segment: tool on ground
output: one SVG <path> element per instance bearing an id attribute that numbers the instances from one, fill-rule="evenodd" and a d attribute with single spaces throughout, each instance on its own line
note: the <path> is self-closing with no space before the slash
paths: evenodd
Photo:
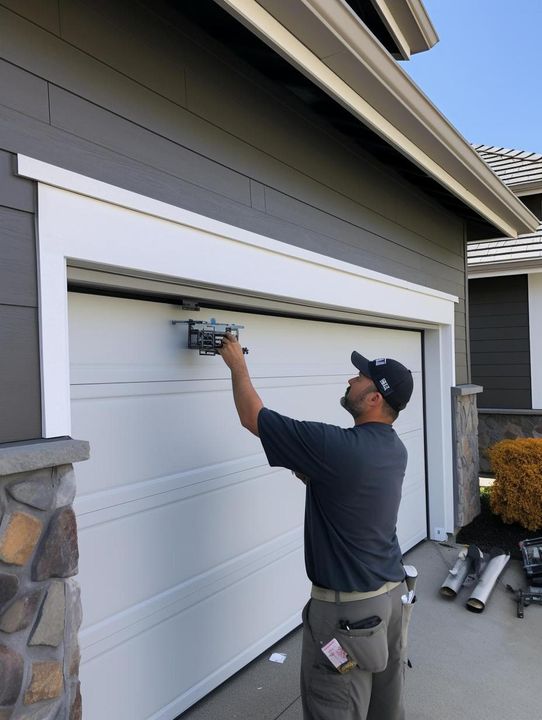
<path id="1" fill-rule="evenodd" d="M 519 544 L 522 555 L 523 567 L 530 585 L 537 587 L 542 587 L 542 537 L 521 541 Z"/>
<path id="2" fill-rule="evenodd" d="M 222 345 L 223 337 L 229 332 L 239 341 L 239 330 L 245 327 L 234 323 L 219 323 L 213 317 L 208 321 L 201 321 L 189 320 L 185 321 L 173 320 L 171 324 L 188 324 L 188 343 L 187 347 L 190 349 L 198 349 L 200 355 L 211 356 L 215 356 Z M 248 348 L 244 347 L 242 349 L 243 354 L 248 354 Z"/>
<path id="3" fill-rule="evenodd" d="M 506 589 L 515 594 L 517 606 L 517 618 L 524 619 L 524 608 L 533 603 L 538 604 L 542 604 L 542 588 L 538 588 L 530 586 L 528 590 L 514 589 L 511 585 L 507 584 Z"/>
<path id="4" fill-rule="evenodd" d="M 509 585 L 506 586 L 507 590 L 515 594 L 517 606 L 517 618 L 524 618 L 524 608 L 533 603 L 542 605 L 542 537 L 521 541 L 519 545 L 522 555 L 523 568 L 525 572 L 529 586 L 527 590 L 519 589 L 515 589 Z"/>

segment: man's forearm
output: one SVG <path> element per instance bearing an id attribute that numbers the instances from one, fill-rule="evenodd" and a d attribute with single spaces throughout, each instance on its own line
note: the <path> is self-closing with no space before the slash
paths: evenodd
<path id="1" fill-rule="evenodd" d="M 234 400 L 241 423 L 244 427 L 257 436 L 259 436 L 258 427 L 258 415 L 263 403 L 252 384 L 242 349 L 235 336 L 227 332 L 223 339 L 221 347 L 218 351 L 231 372 Z"/>
<path id="2" fill-rule="evenodd" d="M 258 416 L 259 412 L 263 406 L 263 402 L 256 391 L 253 385 L 245 363 L 230 367 L 231 371 L 232 384 L 234 400 L 241 423 L 244 427 L 257 436 L 259 436 L 258 427 Z"/>

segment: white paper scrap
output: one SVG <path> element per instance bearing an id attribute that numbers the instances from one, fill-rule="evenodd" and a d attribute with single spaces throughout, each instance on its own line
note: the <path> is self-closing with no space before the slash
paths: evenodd
<path id="1" fill-rule="evenodd" d="M 287 655 L 283 653 L 274 653 L 270 656 L 269 660 L 273 662 L 282 663 L 286 660 Z"/>

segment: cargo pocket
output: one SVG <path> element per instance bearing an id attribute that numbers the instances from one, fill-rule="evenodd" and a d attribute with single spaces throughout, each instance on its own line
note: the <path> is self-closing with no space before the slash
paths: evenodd
<path id="1" fill-rule="evenodd" d="M 381 672 L 386 668 L 388 661 L 388 650 L 387 627 L 385 621 L 381 620 L 379 624 L 372 628 L 343 630 L 337 628 L 337 640 L 347 653 L 349 657 L 355 661 L 361 670 L 373 673 Z"/>
<path id="2" fill-rule="evenodd" d="M 329 668 L 322 666 L 312 668 L 308 699 L 312 720 L 343 720 L 345 711 L 350 707 L 351 699 L 351 678 L 350 673 L 342 674 L 330 665 Z"/>

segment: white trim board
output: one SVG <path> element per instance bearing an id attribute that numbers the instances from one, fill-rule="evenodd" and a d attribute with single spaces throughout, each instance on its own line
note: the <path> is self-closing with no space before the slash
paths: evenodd
<path id="1" fill-rule="evenodd" d="M 499 268 L 494 267 L 494 269 L 481 269 L 478 271 L 476 268 L 468 267 L 468 275 L 469 279 L 473 279 L 491 277 L 495 277 L 542 273 L 542 265 L 534 266 L 530 265 L 527 263 L 518 264 L 512 267 L 510 265 L 502 266 Z"/>
<path id="2" fill-rule="evenodd" d="M 425 360 L 432 368 L 427 395 L 427 425 L 433 436 L 428 448 L 429 478 L 434 477 L 440 489 L 434 496 L 431 524 L 453 531 L 450 388 L 454 383 L 454 347 L 453 338 L 454 306 L 458 298 L 432 289 L 286 244 L 21 155 L 17 157 L 19 175 L 38 180 L 38 256 L 43 424 L 44 437 L 71 435 L 67 306 L 67 261 L 83 262 L 98 267 L 131 271 L 252 295 L 382 318 L 396 318 L 432 329 Z"/>

